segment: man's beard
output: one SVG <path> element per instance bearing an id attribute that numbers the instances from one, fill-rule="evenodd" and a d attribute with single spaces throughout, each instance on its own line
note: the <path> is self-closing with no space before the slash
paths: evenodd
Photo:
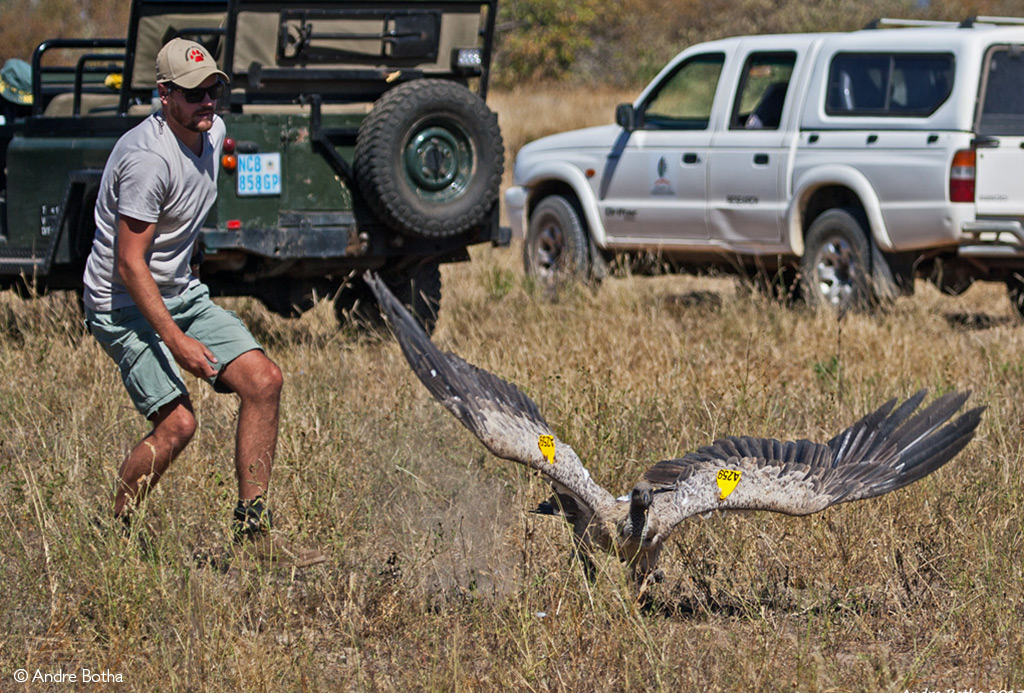
<path id="1" fill-rule="evenodd" d="M 168 101 L 168 116 L 187 130 L 198 133 L 202 133 L 207 131 L 211 128 L 212 124 L 213 109 L 201 109 L 192 113 L 191 118 L 187 118 L 183 108 L 177 103 L 173 101 Z"/>

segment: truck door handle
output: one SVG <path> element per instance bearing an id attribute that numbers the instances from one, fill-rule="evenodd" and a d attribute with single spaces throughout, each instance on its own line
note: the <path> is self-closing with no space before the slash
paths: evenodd
<path id="1" fill-rule="evenodd" d="M 1000 141 L 998 138 L 989 136 L 979 136 L 974 139 L 973 144 L 975 149 L 990 148 L 998 148 L 1000 145 Z"/>
<path id="2" fill-rule="evenodd" d="M 765 165 L 769 163 L 769 155 L 765 153 L 756 153 L 753 158 L 753 163 L 756 165 Z"/>
<path id="3" fill-rule="evenodd" d="M 697 153 L 689 152 L 691 153 L 684 153 L 682 156 L 682 162 L 685 164 L 694 164 L 699 163 L 700 159 Z"/>

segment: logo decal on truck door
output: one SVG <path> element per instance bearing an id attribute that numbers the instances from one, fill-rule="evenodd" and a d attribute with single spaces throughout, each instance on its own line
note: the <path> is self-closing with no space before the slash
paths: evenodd
<path id="1" fill-rule="evenodd" d="M 676 194 L 674 181 L 675 175 L 674 169 L 670 168 L 664 156 L 658 155 L 653 155 L 652 160 L 656 157 L 656 162 L 653 167 L 655 175 L 653 179 L 650 194 L 653 196 L 673 196 Z"/>

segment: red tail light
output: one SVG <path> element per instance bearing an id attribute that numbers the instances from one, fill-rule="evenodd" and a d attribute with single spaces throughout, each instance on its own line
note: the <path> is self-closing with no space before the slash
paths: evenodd
<path id="1" fill-rule="evenodd" d="M 950 202 L 964 202 L 973 203 L 975 199 L 976 153 L 973 149 L 957 150 L 954 155 L 950 171 L 949 186 Z"/>

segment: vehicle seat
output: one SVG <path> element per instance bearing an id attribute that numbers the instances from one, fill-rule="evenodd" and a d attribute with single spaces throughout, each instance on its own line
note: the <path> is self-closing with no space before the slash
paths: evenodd
<path id="1" fill-rule="evenodd" d="M 118 94 L 98 94 L 82 93 L 81 98 L 80 115 L 117 115 L 120 97 Z M 73 113 L 73 107 L 74 95 L 70 92 L 55 95 L 46 106 L 43 113 L 44 117 L 71 117 Z"/>
<path id="2" fill-rule="evenodd" d="M 757 106 L 748 118 L 745 124 L 746 129 L 777 129 L 780 125 L 782 113 L 788 88 L 788 82 L 775 82 L 768 87 L 763 94 Z"/>
<path id="3" fill-rule="evenodd" d="M 840 77 L 840 81 L 838 99 L 836 106 L 842 110 L 851 111 L 855 110 L 855 103 L 853 89 L 853 82 L 849 72 L 842 70 Z"/>

